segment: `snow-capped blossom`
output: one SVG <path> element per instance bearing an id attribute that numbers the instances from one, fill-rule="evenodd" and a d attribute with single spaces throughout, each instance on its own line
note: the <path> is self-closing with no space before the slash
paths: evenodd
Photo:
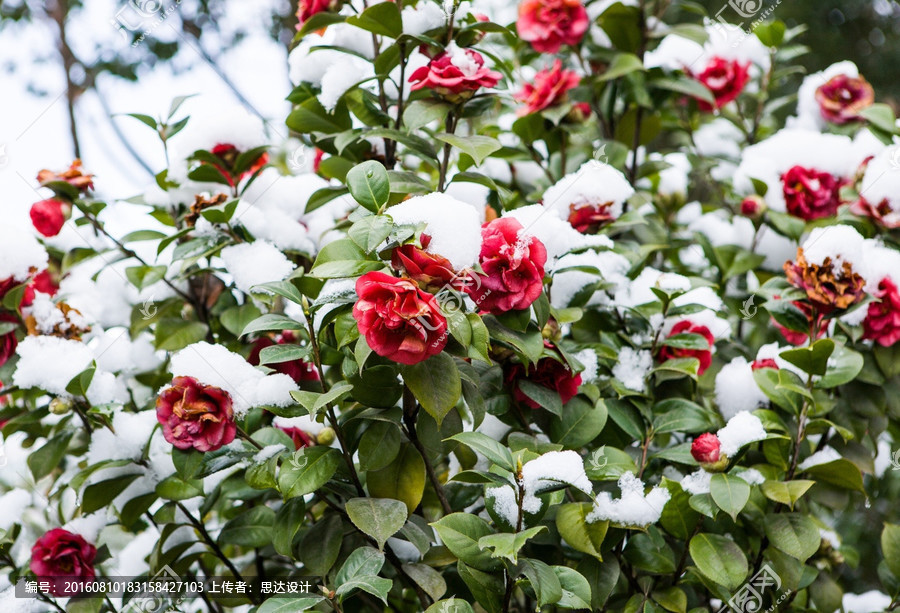
<path id="1" fill-rule="evenodd" d="M 581 375 L 571 371 L 568 366 L 551 357 L 545 357 L 538 360 L 537 364 L 529 368 L 520 363 L 509 364 L 505 369 L 504 376 L 504 386 L 511 391 L 515 401 L 532 409 L 537 409 L 541 406 L 521 390 L 519 383 L 525 381 L 545 388 L 559 394 L 561 402 L 565 404 L 575 396 L 582 381 Z"/>
<path id="2" fill-rule="evenodd" d="M 840 197 L 841 180 L 826 172 L 821 172 L 813 168 L 809 168 L 797 165 L 791 168 L 781 176 L 783 193 L 787 212 L 796 217 L 809 221 L 820 218 L 833 216 L 837 214 L 837 209 L 841 202 Z"/>
<path id="3" fill-rule="evenodd" d="M 63 302 L 54 303 L 49 295 L 37 292 L 31 306 L 27 308 L 25 322 L 30 335 L 51 335 L 71 339 L 80 340 L 82 335 L 92 330 L 90 324 L 80 312 Z"/>
<path id="4" fill-rule="evenodd" d="M 637 350 L 626 346 L 619 350 L 618 360 L 612 371 L 612 375 L 626 388 L 634 391 L 643 392 L 645 388 L 645 379 L 654 364 L 651 352 L 647 350 Z"/>
<path id="5" fill-rule="evenodd" d="M 85 194 L 93 189 L 93 174 L 85 173 L 82 169 L 82 163 L 80 159 L 75 159 L 68 169 L 59 172 L 46 169 L 39 171 L 37 178 L 38 183 L 43 187 L 56 182 L 65 182 L 76 189 L 83 194 Z"/>
<path id="6" fill-rule="evenodd" d="M 193 448 L 201 452 L 214 451 L 234 440 L 236 433 L 231 396 L 225 391 L 216 387 L 202 384 L 192 377 L 176 376 L 173 380 L 171 386 L 161 391 L 156 402 L 157 419 L 162 426 L 165 439 L 179 449 L 185 450 Z"/>
<path id="7" fill-rule="evenodd" d="M 798 471 L 803 471 L 813 467 L 829 463 L 841 459 L 842 457 L 840 453 L 832 447 L 828 446 L 814 453 L 801 462 L 798 466 Z"/>
<path id="8" fill-rule="evenodd" d="M 525 232 L 521 223 L 511 218 L 500 218 L 484 225 L 482 229 L 482 244 L 479 262 L 484 273 L 475 275 L 476 283 L 467 285 L 466 290 L 483 312 L 499 313 L 527 308 L 539 297 L 543 290 L 544 265 L 547 259 L 547 252 L 541 241 Z"/>
<path id="9" fill-rule="evenodd" d="M 753 371 L 759 368 L 754 361 L 752 365 L 743 357 L 737 357 L 724 366 L 716 376 L 715 383 L 715 392 L 716 402 L 722 415 L 727 419 L 742 411 L 751 411 L 766 404 L 768 400 L 764 393 L 758 387 L 753 376 Z M 771 367 L 768 363 L 765 367 Z M 777 363 L 773 366 L 777 368 Z"/>
<path id="10" fill-rule="evenodd" d="M 590 160 L 580 167 L 578 171 L 569 174 L 545 191 L 543 205 L 556 211 L 560 218 L 568 220 L 571 225 L 581 233 L 594 233 L 602 226 L 616 219 L 621 215 L 623 203 L 634 194 L 634 190 L 623 174 L 608 164 L 595 160 Z"/>
<path id="11" fill-rule="evenodd" d="M 699 362 L 698 375 L 702 375 L 711 365 L 712 357 L 712 351 L 715 341 L 714 336 L 706 326 L 693 324 L 688 318 L 674 325 L 666 338 L 671 338 L 681 334 L 692 334 L 701 336 L 706 340 L 708 347 L 704 349 L 698 348 L 693 349 L 662 345 L 658 355 L 658 361 L 664 362 L 670 359 L 696 357 Z"/>
<path id="12" fill-rule="evenodd" d="M 394 269 L 403 273 L 417 283 L 423 289 L 430 292 L 437 293 L 449 286 L 458 289 L 464 289 L 469 281 L 468 273 L 457 275 L 452 264 L 442 255 L 426 252 L 431 242 L 431 236 L 423 232 L 420 236 L 421 248 L 411 244 L 407 244 L 394 248 L 391 253 L 391 264 Z"/>
<path id="13" fill-rule="evenodd" d="M 644 491 L 645 485 L 634 473 L 626 472 L 618 479 L 618 485 L 621 491 L 621 497 L 614 500 L 609 492 L 602 492 L 597 496 L 592 510 L 586 518 L 587 523 L 607 520 L 626 527 L 644 528 L 658 521 L 665 505 L 670 499 L 670 492 L 665 488 L 656 485 L 645 495 Z"/>
<path id="14" fill-rule="evenodd" d="M 439 255 L 449 261 L 455 271 L 461 271 L 474 265 L 478 260 L 482 242 L 480 221 L 475 207 L 442 193 L 433 193 L 422 196 L 414 197 L 388 208 L 386 212 L 396 224 L 425 225 L 423 233 L 428 235 L 428 245 L 423 247 L 427 253 Z"/>
<path id="15" fill-rule="evenodd" d="M 798 91 L 797 117 L 788 119 L 788 124 L 813 129 L 821 129 L 830 123 L 840 125 L 859 119 L 859 112 L 874 103 L 874 92 L 871 86 L 859 73 L 857 66 L 852 61 L 842 61 L 829 66 L 824 70 L 805 77 Z"/>
<path id="16" fill-rule="evenodd" d="M 560 104 L 565 101 L 567 91 L 579 85 L 580 77 L 576 72 L 563 69 L 561 60 L 556 59 L 551 67 L 540 71 L 535 75 L 531 83 L 524 84 L 522 89 L 514 98 L 525 105 L 517 111 L 518 115 L 522 116 L 537 112 Z"/>
<path id="17" fill-rule="evenodd" d="M 846 309 L 865 298 L 865 279 L 858 271 L 863 268 L 865 262 L 862 258 L 865 241 L 857 231 L 850 226 L 838 225 L 814 229 L 798 250 L 796 262 L 786 262 L 784 267 L 788 282 L 806 292 L 809 301 L 821 313 L 829 313 L 835 309 Z"/>
<path id="18" fill-rule="evenodd" d="M 836 183 L 843 183 L 853 177 L 863 160 L 870 155 L 868 148 L 854 142 L 849 137 L 835 134 L 823 134 L 817 131 L 798 129 L 783 129 L 767 139 L 746 148 L 741 155 L 741 162 L 734 176 L 734 184 L 739 193 L 748 195 L 756 192 L 752 179 L 766 183 L 767 189 L 764 198 L 767 206 L 777 212 L 788 212 L 787 203 L 792 193 L 791 189 L 797 182 L 796 173 L 788 174 L 795 166 L 806 170 L 805 174 L 814 179 L 824 174 L 830 175 Z M 810 183 L 815 192 L 824 194 L 820 186 Z"/>
<path id="19" fill-rule="evenodd" d="M 522 207 L 503 213 L 502 218 L 511 218 L 520 222 L 523 227 L 523 232 L 538 239 L 545 246 L 547 253 L 547 266 L 559 265 L 557 260 L 569 252 L 590 248 L 612 249 L 613 241 L 604 235 L 589 235 L 580 233 L 566 221 L 558 216 L 556 209 L 549 209 L 539 204 L 535 204 Z"/>
<path id="20" fill-rule="evenodd" d="M 192 377 L 202 384 L 219 388 L 228 393 L 231 398 L 235 417 L 240 418 L 252 407 L 269 405 L 280 406 L 288 406 L 294 402 L 289 393 L 299 388 L 289 376 L 279 373 L 267 375 L 250 365 L 241 355 L 232 352 L 220 345 L 214 345 L 204 342 L 197 342 L 175 353 L 171 359 L 169 371 L 177 377 Z"/>
<path id="21" fill-rule="evenodd" d="M 457 47 L 452 41 L 446 49 L 437 55 L 426 65 L 414 71 L 409 78 L 413 91 L 427 87 L 448 100 L 457 101 L 471 97 L 477 89 L 494 87 L 502 77 L 500 73 L 485 66 L 483 56 L 473 49 Z"/>
<path id="22" fill-rule="evenodd" d="M 280 250 L 267 241 L 258 240 L 251 243 L 243 243 L 227 247 L 221 251 L 221 257 L 224 263 L 226 271 L 231 275 L 237 288 L 246 293 L 256 292 L 271 293 L 263 289 L 253 289 L 257 286 L 265 283 L 283 281 L 294 271 L 294 266 Z"/>
<path id="23" fill-rule="evenodd" d="M 868 161 L 860 187 L 859 200 L 852 205 L 851 209 L 855 213 L 868 216 L 881 226 L 892 229 L 900 226 L 900 177 L 900 146 L 896 145 L 885 149 Z"/>
<path id="24" fill-rule="evenodd" d="M 519 5 L 519 13 L 516 25 L 519 36 L 539 52 L 552 54 L 557 52 L 564 45 L 576 45 L 581 41 L 589 26 L 587 13 L 580 0 L 523 0 Z"/>
<path id="25" fill-rule="evenodd" d="M 31 555 L 30 570 L 42 581 L 48 581 L 50 585 L 50 593 L 57 595 L 77 593 L 77 589 L 69 589 L 69 581 L 84 582 L 95 578 L 94 562 L 97 552 L 96 547 L 87 541 L 80 535 L 61 528 L 54 528 L 39 538 L 32 548 Z"/>
<path id="26" fill-rule="evenodd" d="M 728 59 L 718 56 L 713 56 L 695 73 L 690 67 L 686 68 L 687 73 L 706 87 L 714 97 L 714 104 L 698 98 L 698 105 L 700 109 L 707 112 L 721 108 L 738 97 L 750 79 L 749 62 L 744 62 L 734 59 Z"/>
<path id="27" fill-rule="evenodd" d="M 304 23 L 314 15 L 332 8 L 332 4 L 338 5 L 340 3 L 333 0 L 299 0 L 296 15 L 298 22 L 296 26 L 297 31 L 301 29 Z"/>
<path id="28" fill-rule="evenodd" d="M 732 458 L 736 452 L 745 445 L 765 439 L 767 434 L 760 419 L 748 411 L 741 411 L 728 420 L 727 424 L 717 432 L 721 453 Z"/>
<path id="29" fill-rule="evenodd" d="M 360 332 L 375 353 L 402 364 L 417 364 L 442 351 L 447 342 L 447 322 L 434 296 L 419 289 L 417 285 L 408 279 L 400 279 L 381 272 L 373 271 L 361 276 L 356 282 L 357 301 L 353 308 L 353 314 Z"/>
<path id="30" fill-rule="evenodd" d="M 64 224 L 71 214 L 71 205 L 68 203 L 56 198 L 50 198 L 34 203 L 30 210 L 30 217 L 35 228 L 39 233 L 46 237 L 52 237 L 58 235 Z"/>

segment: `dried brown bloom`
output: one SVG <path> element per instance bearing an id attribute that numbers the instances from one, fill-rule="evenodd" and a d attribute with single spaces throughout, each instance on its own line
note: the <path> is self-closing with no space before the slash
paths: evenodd
<path id="1" fill-rule="evenodd" d="M 92 329 L 85 321 L 81 313 L 64 302 L 59 302 L 54 306 L 62 314 L 51 318 L 47 321 L 39 323 L 34 314 L 28 315 L 25 319 L 27 334 L 31 336 L 54 336 L 70 340 L 81 340 L 82 335 L 87 333 Z"/>
<path id="2" fill-rule="evenodd" d="M 228 200 L 228 196 L 224 193 L 220 193 L 210 198 L 201 194 L 195 195 L 195 200 L 190 208 L 190 212 L 186 215 L 185 220 L 186 225 L 190 227 L 194 227 L 203 210 L 209 208 L 222 204 Z"/>
<path id="3" fill-rule="evenodd" d="M 822 265 L 807 263 L 802 248 L 798 248 L 796 263 L 789 261 L 783 265 L 788 281 L 796 287 L 806 292 L 809 301 L 824 315 L 836 309 L 846 309 L 861 301 L 865 296 L 864 287 L 866 282 L 858 273 L 854 272 L 849 262 L 844 261 L 838 275 L 835 271 L 831 257 L 826 257 Z"/>
<path id="4" fill-rule="evenodd" d="M 80 159 L 75 159 L 67 170 L 57 172 L 46 169 L 40 170 L 37 176 L 37 181 L 43 186 L 48 183 L 60 181 L 68 183 L 83 193 L 93 189 L 93 175 L 84 173 L 82 169 L 82 163 Z"/>

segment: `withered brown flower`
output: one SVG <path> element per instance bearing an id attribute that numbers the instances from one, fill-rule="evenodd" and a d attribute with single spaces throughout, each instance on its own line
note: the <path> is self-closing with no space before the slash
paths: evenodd
<path id="1" fill-rule="evenodd" d="M 194 227 L 203 210 L 209 208 L 225 203 L 228 199 L 227 195 L 223 193 L 219 193 L 212 197 L 207 197 L 202 194 L 195 195 L 195 201 L 190 207 L 190 211 L 185 217 L 185 222 L 187 226 Z"/>
<path id="2" fill-rule="evenodd" d="M 806 292 L 809 301 L 824 315 L 836 309 L 847 309 L 865 298 L 864 288 L 866 281 L 853 270 L 851 263 L 843 261 L 840 270 L 836 272 L 831 257 L 826 257 L 821 265 L 807 262 L 802 248 L 798 248 L 796 262 L 787 261 L 784 265 L 787 280 L 796 287 Z"/>
<path id="3" fill-rule="evenodd" d="M 93 175 L 84 173 L 82 169 L 82 163 L 80 159 L 75 159 L 67 170 L 57 172 L 46 169 L 40 170 L 37 176 L 37 180 L 42 186 L 48 183 L 60 181 L 68 183 L 83 193 L 93 188 Z"/>

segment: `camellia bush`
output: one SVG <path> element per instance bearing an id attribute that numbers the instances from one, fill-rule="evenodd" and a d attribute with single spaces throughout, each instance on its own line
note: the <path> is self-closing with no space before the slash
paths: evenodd
<path id="1" fill-rule="evenodd" d="M 301 0 L 290 58 L 291 114 L 269 124 L 213 99 L 187 117 L 180 96 L 163 117 L 134 113 L 168 160 L 146 192 L 126 201 L 108 201 L 88 162 L 37 172 L 31 227 L 0 223 L 0 418 L 2 437 L 0 562 L 7 576 L 0 608 L 5 611 L 398 611 L 438 613 L 554 611 L 885 611 L 900 603 L 900 519 L 897 511 L 900 425 L 900 158 L 894 114 L 849 61 L 804 77 L 793 63 L 804 54 L 801 28 L 788 30 L 773 11 L 740 26 L 723 23 L 732 9 L 706 20 L 685 3 L 558 0 L 456 3 Z M 92 578 L 159 577 L 194 581 L 226 577 L 252 588 L 179 600 L 90 592 Z M 47 589 L 16 597 L 15 583 L 44 582 Z"/>

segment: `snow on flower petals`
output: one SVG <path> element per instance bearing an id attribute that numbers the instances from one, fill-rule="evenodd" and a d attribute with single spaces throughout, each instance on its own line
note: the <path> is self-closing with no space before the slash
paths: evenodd
<path id="1" fill-rule="evenodd" d="M 289 376 L 279 373 L 267 375 L 251 365 L 240 355 L 232 352 L 220 345 L 212 345 L 206 342 L 197 342 L 179 351 L 172 356 L 169 371 L 175 375 L 193 377 L 203 384 L 218 387 L 229 393 L 232 399 L 234 413 L 237 418 L 242 417 L 250 408 L 264 405 L 287 406 L 293 402 L 290 392 L 298 389 L 297 385 Z"/>

